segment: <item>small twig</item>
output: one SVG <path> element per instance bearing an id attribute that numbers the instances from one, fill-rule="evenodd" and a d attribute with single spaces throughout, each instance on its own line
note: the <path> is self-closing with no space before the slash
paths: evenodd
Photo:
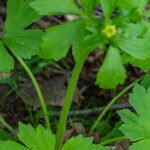
<path id="1" fill-rule="evenodd" d="M 77 111 L 73 111 L 69 113 L 69 115 L 70 117 L 75 116 L 81 116 L 86 114 L 87 115 L 93 114 L 96 113 L 100 113 L 105 109 L 105 105 L 104 107 L 100 107 L 92 109 L 81 110 Z M 121 103 L 123 104 L 118 104 L 114 105 L 111 107 L 110 107 L 109 111 L 120 110 L 121 109 L 128 108 L 132 108 L 132 106 L 128 103 Z M 57 116 L 59 117 L 60 116 L 60 112 L 57 112 L 56 115 Z"/>

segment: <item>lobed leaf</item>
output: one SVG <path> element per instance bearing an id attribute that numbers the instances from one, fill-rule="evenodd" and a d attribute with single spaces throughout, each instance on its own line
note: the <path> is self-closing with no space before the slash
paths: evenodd
<path id="1" fill-rule="evenodd" d="M 137 59 L 139 59 L 143 60 L 150 56 L 150 45 L 148 41 L 150 40 L 146 38 L 140 38 L 132 37 L 130 38 L 126 38 L 120 39 L 118 45 L 121 50 Z"/>
<path id="2" fill-rule="evenodd" d="M 75 14 L 79 15 L 81 14 L 80 10 L 77 6 L 74 0 L 54 0 L 56 1 L 52 0 L 35 0 L 35 1 L 31 3 L 31 7 L 38 11 L 41 15 L 49 15 L 64 14 Z"/>
<path id="3" fill-rule="evenodd" d="M 41 47 L 40 56 L 43 58 L 50 59 L 54 59 L 56 61 L 66 56 L 66 55 L 68 51 L 71 46 L 72 45 L 73 45 L 77 38 L 80 33 L 81 29 L 85 28 L 84 27 L 84 23 L 83 20 L 79 19 L 77 20 L 76 20 L 59 25 L 52 27 L 47 30 L 45 35 L 43 39 L 44 42 L 43 43 Z"/>
<path id="4" fill-rule="evenodd" d="M 55 144 L 55 136 L 51 133 L 49 129 L 47 129 L 43 128 L 40 124 L 35 130 L 31 125 L 25 125 L 21 123 L 19 123 L 19 132 L 18 134 L 19 140 L 23 142 L 29 149 L 36 150 L 54 150 Z"/>
<path id="5" fill-rule="evenodd" d="M 99 145 L 96 145 L 92 144 L 93 138 L 85 138 L 81 135 L 79 135 L 75 137 L 73 138 L 72 138 L 65 143 L 62 149 L 63 150 L 70 150 L 68 149 L 73 150 L 78 150 L 80 148 L 82 150 L 106 150 L 108 149 Z"/>
<path id="6" fill-rule="evenodd" d="M 126 72 L 122 62 L 121 57 L 119 53 L 119 50 L 115 48 L 111 47 L 110 47 L 108 51 L 105 59 L 97 75 L 96 84 L 100 85 L 101 88 L 107 88 L 105 89 L 112 88 L 117 88 L 115 87 L 119 84 L 123 84 L 126 77 Z"/>
<path id="7" fill-rule="evenodd" d="M 8 0 L 7 7 L 7 16 L 5 24 L 5 29 L 4 27 L 5 32 L 9 32 L 14 30 L 17 29 L 23 29 L 27 27 L 34 22 L 40 19 L 41 17 L 36 11 L 29 6 L 30 4 L 33 0 Z"/>
<path id="8" fill-rule="evenodd" d="M 132 113 L 130 110 L 122 110 L 118 111 L 118 113 L 124 123 L 120 128 L 120 130 L 124 133 L 126 137 L 133 141 L 136 141 L 141 140 L 141 141 L 134 143 L 130 148 L 131 150 L 135 150 L 140 149 L 148 150 L 150 143 L 150 105 L 149 106 L 150 100 L 150 88 L 147 89 L 147 91 L 144 87 L 137 84 L 135 86 L 132 94 L 130 94 L 129 99 L 130 104 L 134 107 L 137 114 Z"/>
<path id="9" fill-rule="evenodd" d="M 22 58 L 28 59 L 32 58 L 30 57 L 39 53 L 39 45 L 41 44 L 42 40 L 43 32 L 41 30 L 35 29 L 37 30 L 15 30 L 11 32 L 10 32 L 5 35 L 3 40 L 5 43 L 11 50 L 15 55 L 20 57 Z"/>
<path id="10" fill-rule="evenodd" d="M 51 133 L 52 132 L 48 129 L 43 128 L 40 124 L 35 130 L 31 125 L 25 125 L 21 123 L 19 123 L 19 129 L 18 136 L 20 141 L 22 141 L 25 146 L 23 146 L 13 141 L 0 141 L 0 149 L 3 150 L 32 150 L 55 150 L 55 136 Z M 81 135 L 74 137 L 67 141 L 64 145 L 62 149 L 63 150 L 78 150 L 80 146 L 80 148 L 82 150 L 108 150 L 108 149 L 102 146 L 92 144 L 93 138 L 85 138 Z"/>

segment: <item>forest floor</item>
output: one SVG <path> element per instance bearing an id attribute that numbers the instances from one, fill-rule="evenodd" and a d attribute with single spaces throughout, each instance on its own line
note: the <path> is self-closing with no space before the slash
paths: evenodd
<path id="1" fill-rule="evenodd" d="M 95 85 L 96 74 L 103 59 L 105 55 L 103 52 L 98 49 L 90 55 L 85 64 L 82 70 L 77 88 L 74 96 L 68 123 L 68 129 L 66 132 L 65 137 L 66 139 L 75 134 L 83 133 L 87 136 L 90 136 L 87 133 L 91 125 L 99 114 L 112 98 L 123 89 L 132 82 L 136 80 L 142 73 L 137 69 L 129 65 L 127 67 L 126 65 L 128 77 L 124 85 L 120 86 L 115 90 L 105 90 L 99 89 L 99 87 Z M 43 121 L 40 106 L 36 93 L 30 80 L 22 68 L 17 63 L 16 68 L 11 74 L 10 79 L 3 81 L 0 85 L 0 113 L 5 119 L 13 128 L 17 129 L 17 125 L 19 121 L 27 123 L 37 123 L 37 119 L 41 124 Z M 70 53 L 66 58 L 58 62 L 48 61 L 44 61 L 36 57 L 32 58 L 28 63 L 28 65 L 32 70 L 37 78 L 45 98 L 46 102 L 49 107 L 49 111 L 51 115 L 51 121 L 54 127 L 58 123 L 58 119 L 65 95 L 67 86 L 74 65 L 74 61 Z M 45 17 L 38 22 L 28 28 L 36 28 L 34 27 L 45 29 L 51 26 L 57 25 L 68 20 L 73 19 L 74 16 L 67 16 L 57 15 L 59 16 Z M 105 130 L 109 131 L 112 129 L 119 119 L 115 112 L 116 109 L 122 109 L 125 107 L 132 107 L 127 103 L 128 97 L 126 93 L 114 107 L 110 110 L 108 115 L 106 115 L 110 117 L 105 118 L 109 123 L 109 128 Z M 0 28 L 2 30 L 6 15 L 6 2 L 1 0 L 0 17 Z M 129 145 L 129 141 L 122 141 L 117 143 L 115 147 L 116 150 L 127 150 Z M 101 133 L 96 131 L 90 134 L 95 137 L 95 142 L 100 141 L 101 137 Z M 4 75 L 0 73 L 0 77 Z"/>

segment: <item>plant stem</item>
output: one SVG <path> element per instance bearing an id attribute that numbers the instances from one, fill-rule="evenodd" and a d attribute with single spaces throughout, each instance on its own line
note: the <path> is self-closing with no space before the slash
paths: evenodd
<path id="1" fill-rule="evenodd" d="M 114 143 L 121 140 L 125 140 L 127 138 L 123 137 L 115 137 L 117 138 L 113 138 L 109 140 L 103 141 L 99 144 L 103 146 L 108 145 Z"/>
<path id="2" fill-rule="evenodd" d="M 45 101 L 42 94 L 41 90 L 38 83 L 36 79 L 31 71 L 22 59 L 18 57 L 16 57 L 17 59 L 25 70 L 30 77 L 35 88 L 41 104 L 43 111 L 46 124 L 47 128 L 51 129 L 49 118 L 49 116 Z"/>
<path id="3" fill-rule="evenodd" d="M 67 119 L 69 112 L 73 96 L 75 90 L 77 85 L 77 83 L 81 70 L 86 58 L 87 58 L 87 55 L 86 55 L 79 59 L 79 60 L 75 65 L 70 81 L 70 83 L 67 89 L 67 91 L 64 103 L 61 113 L 59 122 L 58 127 L 57 135 L 56 140 L 55 150 L 60 150 L 62 145 L 63 138 L 66 126 Z"/>
<path id="4" fill-rule="evenodd" d="M 135 84 L 136 83 L 142 80 L 145 75 L 141 77 L 129 85 L 117 95 L 115 96 L 105 108 L 101 114 L 99 116 L 95 122 L 90 130 L 91 131 L 93 131 L 102 119 L 113 104 L 123 95 L 132 88 Z"/>

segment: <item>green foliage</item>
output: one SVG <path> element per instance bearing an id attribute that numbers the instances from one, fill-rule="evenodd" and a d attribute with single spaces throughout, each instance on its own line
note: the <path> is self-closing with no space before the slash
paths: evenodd
<path id="1" fill-rule="evenodd" d="M 9 133 L 2 129 L 0 129 L 0 140 L 4 140 L 2 141 L 8 140 L 12 140 L 13 139 L 11 135 Z"/>
<path id="2" fill-rule="evenodd" d="M 137 13 L 142 13 L 143 9 L 147 6 L 148 0 L 138 0 L 138 3 L 137 0 L 121 0 L 123 1 L 117 0 L 118 6 L 119 8 L 130 9 L 137 9 L 135 10 L 139 12 Z"/>
<path id="3" fill-rule="evenodd" d="M 0 42 L 0 54 L 1 52 L 0 61 L 0 71 L 3 72 L 10 72 L 12 68 L 13 70 L 14 65 L 14 61 L 11 55 L 6 50 L 3 45 L 5 44 L 10 51 L 15 55 L 20 57 L 21 58 L 29 59 L 34 55 L 38 54 L 39 50 L 39 48 L 38 48 L 42 41 L 43 32 L 42 31 L 38 29 L 34 30 L 30 30 L 24 29 L 33 23 L 34 22 L 40 19 L 41 17 L 36 11 L 32 9 L 29 5 L 33 0 L 8 0 L 7 7 L 7 15 L 3 33 L 4 33 Z"/>
<path id="4" fill-rule="evenodd" d="M 80 15 L 80 13 L 81 13 L 79 8 L 76 5 L 74 0 L 59 0 L 55 1 L 51 0 L 45 0 L 39 1 L 41 0 L 36 0 L 36 1 L 31 4 L 31 5 L 34 9 L 38 10 L 38 12 L 42 15 L 48 15 L 63 14 L 75 14 Z"/>
<path id="5" fill-rule="evenodd" d="M 0 149 L 3 150 L 31 150 L 29 149 L 36 150 L 54 150 L 56 140 L 55 139 L 55 135 L 53 135 L 49 129 L 46 129 L 40 125 L 35 129 L 30 125 L 25 125 L 21 123 L 19 123 L 19 129 L 18 136 L 19 140 L 26 146 L 24 146 L 14 141 L 6 140 L 8 141 L 0 141 Z M 92 144 L 92 138 L 85 138 L 81 135 L 79 135 L 77 136 L 72 138 L 65 143 L 62 149 L 63 150 L 67 150 L 71 149 L 72 150 L 77 150 L 80 146 L 80 149 L 85 150 L 107 150 L 107 148 L 105 148 L 99 145 L 96 145 Z"/>
<path id="6" fill-rule="evenodd" d="M 2 42 L 0 40 L 0 58 L 1 56 L 0 61 L 0 71 L 8 73 L 6 72 L 9 72 L 14 66 L 14 62 L 13 58 L 9 55 L 4 46 Z"/>
<path id="7" fill-rule="evenodd" d="M 145 89 L 148 89 L 150 86 L 150 74 L 149 74 L 145 75 L 145 76 L 141 82 L 141 85 L 144 86 Z"/>
<path id="8" fill-rule="evenodd" d="M 105 121 L 101 121 L 96 127 L 96 131 L 100 133 L 99 134 L 103 137 L 108 133 L 111 131 L 112 127 L 108 120 L 103 120 Z"/>
<path id="9" fill-rule="evenodd" d="M 65 14 L 77 14 L 76 20 L 52 27 L 46 30 L 46 32 L 40 53 L 40 57 L 48 59 L 49 58 L 57 61 L 66 56 L 68 49 L 72 47 L 73 51 L 73 55 L 76 61 L 85 56 L 85 53 L 89 53 L 98 47 L 106 51 L 106 57 L 103 64 L 98 73 L 96 83 L 102 88 L 116 88 L 116 85 L 123 84 L 126 78 L 125 67 L 124 69 L 123 63 L 125 64 L 129 63 L 140 68 L 146 72 L 150 67 L 149 61 L 150 55 L 150 33 L 149 22 L 145 14 L 149 12 L 145 8 L 148 2 L 147 0 L 140 0 L 137 4 L 136 0 L 119 1 L 121 0 L 80 0 L 81 7 L 77 6 L 74 0 L 68 1 L 61 0 L 57 1 L 49 0 L 39 1 L 41 0 L 36 0 L 31 3 L 31 7 L 38 11 L 42 15 Z M 96 6 L 102 7 L 104 18 L 99 19 L 94 13 L 94 10 Z M 113 51 L 115 54 L 112 53 L 112 49 L 114 49 Z"/>
<path id="10" fill-rule="evenodd" d="M 103 139 L 102 137 L 102 142 L 107 140 L 111 140 L 111 139 L 119 137 L 123 137 L 123 134 L 119 129 L 122 124 L 122 122 L 118 122 L 115 126 L 109 133 L 107 132 L 108 133 Z"/>
<path id="11" fill-rule="evenodd" d="M 93 10 L 95 7 L 96 6 L 99 4 L 99 0 L 81 0 L 81 2 L 83 9 L 87 15 L 91 16 L 92 14 L 93 16 Z"/>
<path id="12" fill-rule="evenodd" d="M 42 58 L 53 59 L 57 61 L 58 60 L 61 58 L 65 57 L 68 51 L 68 50 L 72 44 L 74 44 L 77 39 L 78 35 L 77 31 L 82 32 L 82 29 L 84 24 L 82 20 L 74 20 L 76 21 L 71 21 L 71 22 L 56 26 L 53 27 L 48 29 L 47 32 L 47 33 L 44 37 L 44 42 L 42 44 L 41 48 L 40 55 Z M 62 43 L 63 44 L 58 44 L 58 43 Z M 70 33 L 71 30 L 71 35 Z"/>
<path id="13" fill-rule="evenodd" d="M 101 5 L 105 16 L 106 18 L 110 18 L 112 15 L 112 14 L 114 11 L 116 3 L 116 0 L 100 0 Z"/>
<path id="14" fill-rule="evenodd" d="M 150 146 L 150 118 L 150 104 L 149 106 L 150 100 L 150 88 L 147 89 L 147 91 L 144 87 L 137 84 L 135 86 L 132 94 L 130 94 L 129 99 L 130 104 L 133 106 L 136 112 L 136 114 L 135 114 L 129 110 L 126 110 L 128 109 L 118 111 L 119 116 L 120 114 L 121 119 L 124 123 L 120 128 L 120 130 L 124 133 L 126 138 L 130 139 L 130 140 L 135 142 L 130 148 L 131 150 L 135 150 L 140 149 L 148 150 Z"/>
<path id="15" fill-rule="evenodd" d="M 110 48 L 109 48 L 108 52 L 103 64 L 100 69 L 98 75 L 97 73 L 97 77 L 96 84 L 100 84 L 102 88 L 116 88 L 116 86 L 118 83 L 123 84 L 126 76 L 126 72 L 124 67 L 123 66 L 122 60 L 120 54 L 119 55 L 119 50 L 112 47 Z"/>

